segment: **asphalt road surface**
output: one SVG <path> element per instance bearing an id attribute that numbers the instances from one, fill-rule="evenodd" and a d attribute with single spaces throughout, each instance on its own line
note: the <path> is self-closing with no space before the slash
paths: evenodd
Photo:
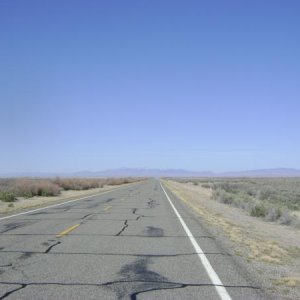
<path id="1" fill-rule="evenodd" d="M 166 194 L 158 180 L 149 180 L 143 182 L 126 185 L 117 190 L 60 205 L 33 211 L 4 219 L 3 214 L 0 219 L 0 299 L 184 299 L 266 299 L 259 286 L 250 280 L 247 272 L 240 268 L 233 256 L 221 248 L 217 240 L 193 213 L 178 200 L 165 188 Z"/>

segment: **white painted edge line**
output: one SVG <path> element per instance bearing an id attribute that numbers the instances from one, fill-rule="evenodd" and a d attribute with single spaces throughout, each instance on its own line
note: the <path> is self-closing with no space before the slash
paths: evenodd
<path id="1" fill-rule="evenodd" d="M 106 194 L 120 189 L 126 187 L 130 186 L 128 185 L 124 186 L 121 186 L 117 188 L 107 191 L 99 193 L 86 196 L 81 198 L 70 200 L 60 203 L 44 207 L 38 208 L 33 210 L 22 212 L 17 214 L 11 215 L 4 217 L 0 218 L 0 221 L 3 220 L 15 217 L 22 215 L 24 215 L 35 212 L 43 210 L 50 208 L 61 206 L 66 204 L 79 201 L 85 199 L 100 195 Z"/>
<path id="2" fill-rule="evenodd" d="M 214 270 L 206 256 L 189 229 L 179 213 L 169 197 L 163 186 L 161 182 L 160 183 L 161 187 L 165 194 L 169 202 L 180 222 L 198 255 L 198 256 L 208 275 L 218 294 L 222 300 L 231 300 L 231 298 L 219 277 L 215 271 Z"/>

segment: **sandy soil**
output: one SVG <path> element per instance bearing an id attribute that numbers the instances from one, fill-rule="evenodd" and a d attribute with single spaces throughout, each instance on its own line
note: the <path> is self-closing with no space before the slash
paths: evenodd
<path id="1" fill-rule="evenodd" d="M 234 253 L 244 259 L 245 262 L 253 264 L 258 273 L 268 278 L 268 288 L 283 295 L 283 299 L 300 299 L 300 230 L 295 228 L 265 221 L 261 219 L 252 217 L 248 215 L 242 210 L 218 202 L 211 199 L 211 191 L 207 189 L 188 183 L 179 183 L 171 181 L 165 182 L 166 186 L 179 198 L 187 205 L 209 225 L 213 227 L 219 234 L 227 238 L 228 245 Z"/>
<path id="2" fill-rule="evenodd" d="M 18 198 L 16 202 L 10 203 L 0 201 L 0 214 L 12 213 L 24 209 L 33 208 L 41 206 L 50 205 L 55 203 L 74 199 L 91 195 L 99 194 L 99 193 L 115 189 L 122 185 L 116 185 L 114 186 L 105 186 L 102 188 L 97 188 L 88 190 L 78 191 L 68 190 L 70 191 L 62 191 L 59 196 L 49 197 L 40 197 L 36 196 L 28 199 L 21 197 Z"/>

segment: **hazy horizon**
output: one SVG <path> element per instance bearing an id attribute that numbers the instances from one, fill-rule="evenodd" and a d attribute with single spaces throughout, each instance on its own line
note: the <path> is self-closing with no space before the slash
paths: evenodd
<path id="1" fill-rule="evenodd" d="M 212 177 L 224 176 L 243 177 L 300 177 L 300 169 L 290 168 L 253 169 L 249 170 L 235 170 L 219 172 L 207 170 L 170 169 L 149 168 L 119 168 L 115 169 L 108 169 L 95 171 L 85 170 L 80 170 L 76 172 L 49 172 L 45 171 L 35 172 L 16 172 L 0 173 L 0 177 L 4 178 L 7 177 L 49 177 L 57 176 L 64 177 L 91 177 L 95 176 L 106 177 L 129 177 L 144 176 L 148 177 L 155 176 L 162 176 L 191 177 L 195 176 Z"/>
<path id="2" fill-rule="evenodd" d="M 253 1 L 249 2 L 227 1 L 163 1 L 159 2 L 141 1 L 115 1 L 111 2 L 85 1 L 5 1 L 0 2 L 0 28 L 1 46 L 0 69 L 0 173 L 27 172 L 77 172 L 83 170 L 96 171 L 128 167 L 135 168 L 183 169 L 197 171 L 225 172 L 277 168 L 300 168 L 299 112 L 300 108 L 300 42 L 300 1 Z"/>

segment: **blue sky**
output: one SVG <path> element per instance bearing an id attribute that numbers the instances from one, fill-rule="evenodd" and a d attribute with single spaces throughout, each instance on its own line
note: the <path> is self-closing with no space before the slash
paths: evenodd
<path id="1" fill-rule="evenodd" d="M 289 167 L 300 168 L 300 5 L 300 1 L 173 1 L 82 1 L 29 1 L 1 0 L 0 5 L 0 172 L 39 171 L 55 172 L 92 171 L 122 167 L 181 168 L 196 170 L 229 171 L 260 168 Z"/>

